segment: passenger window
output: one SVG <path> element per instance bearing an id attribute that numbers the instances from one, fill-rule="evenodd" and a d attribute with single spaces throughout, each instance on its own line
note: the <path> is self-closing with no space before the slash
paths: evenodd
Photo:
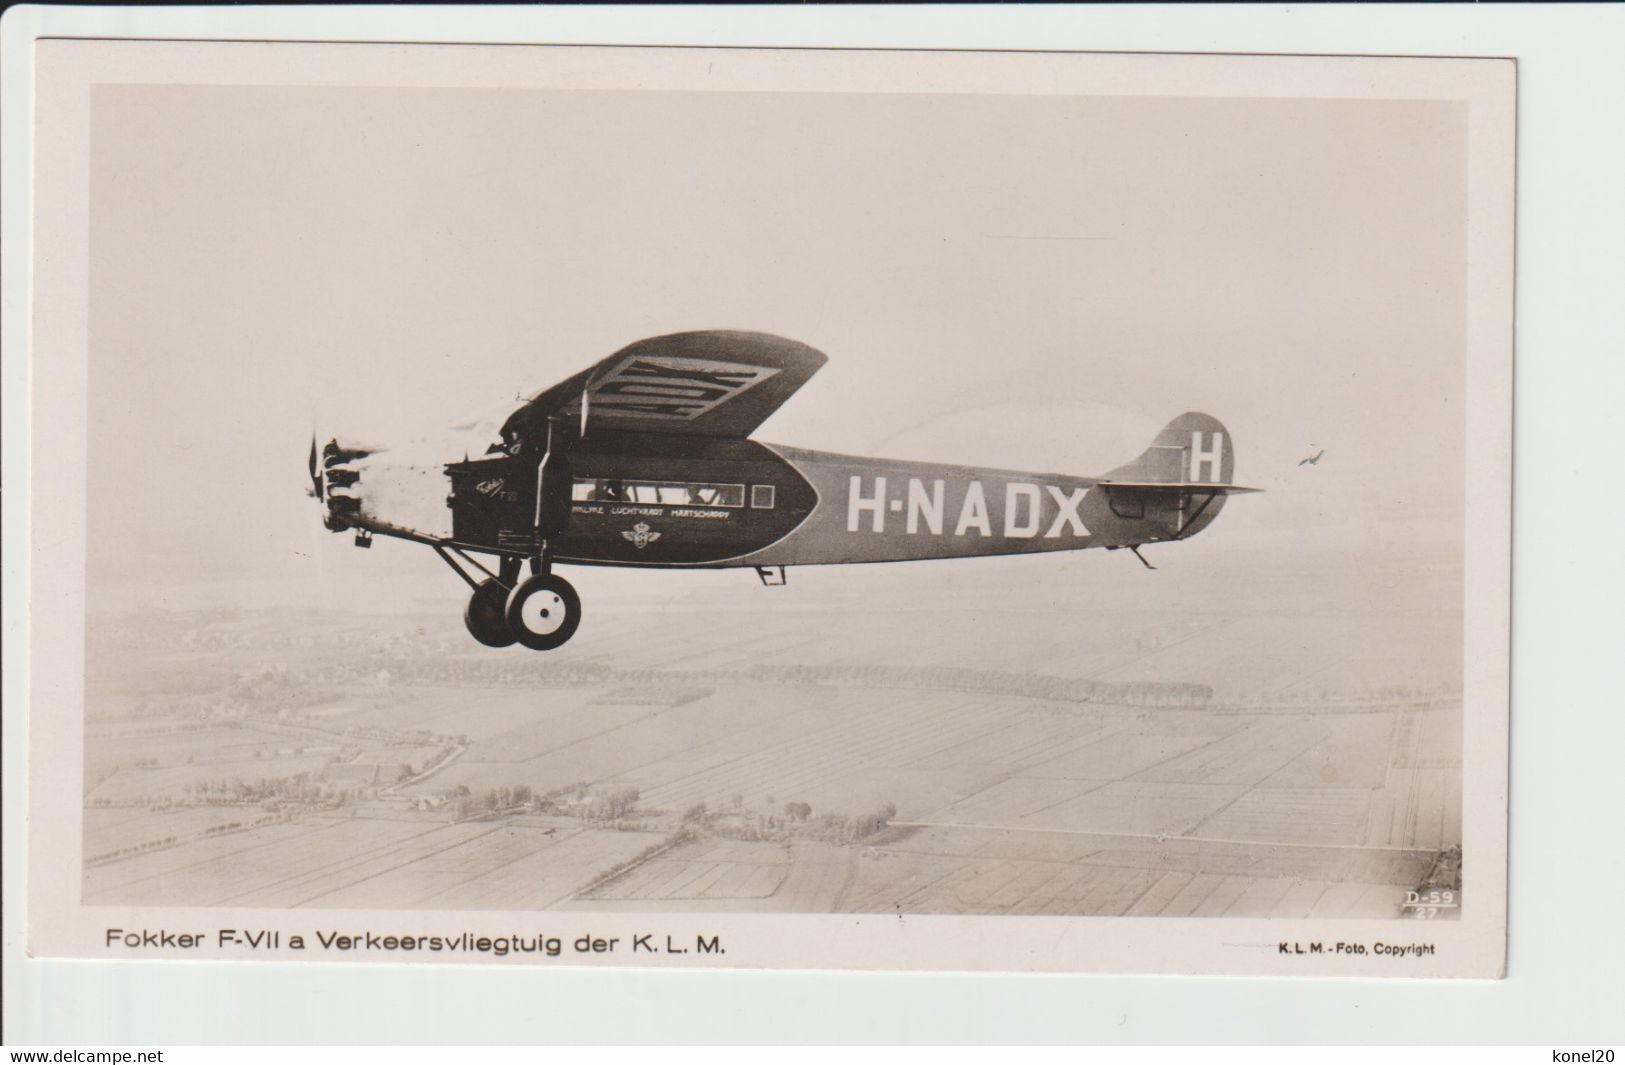
<path id="1" fill-rule="evenodd" d="M 625 502 L 668 506 L 743 507 L 745 502 L 745 485 L 669 482 L 627 482 L 616 479 L 577 478 L 572 487 L 572 499 L 577 502 Z M 767 506 L 772 506 L 771 486 L 766 486 L 769 491 Z"/>

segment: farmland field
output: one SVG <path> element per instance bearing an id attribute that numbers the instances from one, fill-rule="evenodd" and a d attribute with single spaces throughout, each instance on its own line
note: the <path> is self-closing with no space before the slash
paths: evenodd
<path id="1" fill-rule="evenodd" d="M 823 572 L 768 591 L 712 577 L 658 603 L 607 595 L 571 646 L 548 655 L 471 648 L 454 612 L 359 618 L 334 613 L 173 615 L 161 655 L 129 627 L 111 625 L 85 739 L 85 835 L 84 901 L 259 906 L 1265 916 L 1389 916 L 1461 835 L 1460 619 L 1437 605 L 1455 595 L 1460 573 L 1377 557 L 1330 585 L 1283 562 L 1218 556 L 1172 574 L 1073 560 Z M 1025 567 L 1046 566 L 1042 585 L 1012 583 Z"/>

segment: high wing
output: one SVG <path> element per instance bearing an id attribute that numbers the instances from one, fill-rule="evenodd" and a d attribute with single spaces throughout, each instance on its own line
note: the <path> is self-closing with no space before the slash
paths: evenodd
<path id="1" fill-rule="evenodd" d="M 771 334 L 740 331 L 712 330 L 671 334 L 637 341 L 581 372 L 529 398 L 502 426 L 502 439 L 508 447 L 545 439 L 547 419 L 566 415 L 587 429 L 627 430 L 720 437 L 746 437 L 804 384 L 828 360 L 824 354 L 807 345 Z"/>

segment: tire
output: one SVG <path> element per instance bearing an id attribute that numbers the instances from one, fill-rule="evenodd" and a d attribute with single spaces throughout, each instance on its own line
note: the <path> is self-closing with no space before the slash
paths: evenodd
<path id="1" fill-rule="evenodd" d="M 464 614 L 465 625 L 475 640 L 484 645 L 495 648 L 509 647 L 516 642 L 516 636 L 509 626 L 506 617 L 506 603 L 509 590 L 496 581 L 488 579 L 480 584 L 467 603 Z"/>
<path id="2" fill-rule="evenodd" d="M 534 650 L 550 650 L 563 645 L 574 635 L 581 619 L 581 602 L 573 587 L 561 577 L 554 574 L 531 575 L 517 586 L 509 596 L 506 605 L 506 621 L 509 629 L 520 644 Z"/>

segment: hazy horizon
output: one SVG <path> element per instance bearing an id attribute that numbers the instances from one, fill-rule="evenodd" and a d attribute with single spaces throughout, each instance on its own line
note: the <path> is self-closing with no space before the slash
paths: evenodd
<path id="1" fill-rule="evenodd" d="M 95 88 L 91 188 L 89 583 L 152 600 L 187 587 L 233 602 L 260 586 L 298 595 L 373 575 L 442 581 L 449 599 L 458 586 L 425 551 L 392 544 L 357 564 L 347 538 L 326 534 L 302 488 L 313 412 L 326 432 L 397 440 L 555 382 L 639 337 L 705 326 L 759 329 L 804 340 L 829 354 L 830 364 L 760 430 L 761 439 L 827 450 L 1092 474 L 1133 457 L 1177 413 L 1202 409 L 1224 421 L 1235 439 L 1238 478 L 1268 492 L 1235 500 L 1203 536 L 1166 553 L 1184 560 L 1256 548 L 1323 549 L 1329 567 L 1350 550 L 1421 541 L 1459 551 L 1463 505 L 1465 112 L 1458 104 L 1405 101 L 592 92 L 120 85 Z"/>

